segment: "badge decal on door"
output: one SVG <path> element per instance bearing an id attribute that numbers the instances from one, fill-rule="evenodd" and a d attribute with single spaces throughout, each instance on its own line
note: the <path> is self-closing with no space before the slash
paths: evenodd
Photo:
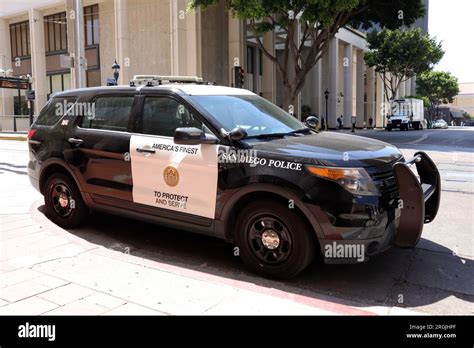
<path id="1" fill-rule="evenodd" d="M 218 145 L 209 144 L 195 145 L 178 145 L 174 143 L 173 139 L 166 137 L 132 135 L 130 143 L 130 152 L 133 182 L 133 202 L 214 219 L 216 201 L 218 169 L 217 161 Z"/>
<path id="2" fill-rule="evenodd" d="M 175 168 L 171 166 L 167 166 L 163 172 L 163 176 L 165 183 L 169 186 L 173 187 L 177 185 L 179 181 L 179 173 L 176 168 Z"/>

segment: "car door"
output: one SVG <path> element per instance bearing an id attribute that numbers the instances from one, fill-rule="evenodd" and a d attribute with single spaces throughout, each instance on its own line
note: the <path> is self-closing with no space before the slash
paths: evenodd
<path id="1" fill-rule="evenodd" d="M 100 95 L 94 98 L 87 107 L 90 112 L 83 115 L 70 131 L 66 140 L 70 143 L 72 154 L 70 161 L 76 176 L 80 178 L 82 189 L 91 195 L 92 199 L 99 203 L 113 204 L 114 200 L 132 201 L 132 189 L 133 185 L 129 150 L 131 133 L 129 131 L 131 123 L 130 118 L 133 112 L 135 97 L 133 92 L 124 94 Z M 107 197 L 109 201 L 101 201 Z"/>
<path id="2" fill-rule="evenodd" d="M 218 171 L 218 145 L 213 144 L 187 145 L 176 144 L 173 139 L 176 128 L 183 127 L 195 127 L 205 129 L 203 124 L 184 101 L 170 95 L 146 95 L 142 97 L 143 111 L 137 119 L 136 132 L 130 139 L 131 168 L 133 179 L 133 201 L 138 204 L 154 208 L 157 215 L 168 212 L 167 217 L 186 218 L 181 214 L 208 219 L 214 219 L 216 202 Z"/>

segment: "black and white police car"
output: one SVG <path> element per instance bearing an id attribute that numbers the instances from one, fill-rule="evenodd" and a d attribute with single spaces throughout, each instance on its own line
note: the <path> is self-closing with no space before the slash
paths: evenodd
<path id="1" fill-rule="evenodd" d="M 393 246 L 413 247 L 420 238 L 423 225 L 435 219 L 440 201 L 440 180 L 437 168 L 425 153 L 419 152 L 407 162 L 396 147 L 383 142 L 351 135 L 315 131 L 272 103 L 247 90 L 205 84 L 200 78 L 137 76 L 129 85 L 71 90 L 54 94 L 39 115 L 28 135 L 30 161 L 27 168 L 31 182 L 44 196 L 47 211 L 52 221 L 65 228 L 73 228 L 85 220 L 91 211 L 104 211 L 225 239 L 238 247 L 243 261 L 254 273 L 273 278 L 289 278 L 299 274 L 319 253 L 326 262 L 358 262 Z M 416 166 L 418 176 L 409 168 L 411 164 Z"/>

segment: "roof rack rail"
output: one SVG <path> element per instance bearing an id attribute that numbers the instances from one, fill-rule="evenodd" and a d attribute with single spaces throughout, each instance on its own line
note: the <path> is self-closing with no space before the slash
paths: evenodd
<path id="1" fill-rule="evenodd" d="M 185 83 L 206 84 L 214 84 L 216 83 L 211 83 L 204 81 L 201 77 L 193 76 L 172 76 L 150 75 L 134 75 L 133 79 L 129 81 L 131 87 L 147 86 L 149 87 L 161 85 L 164 83 Z"/>

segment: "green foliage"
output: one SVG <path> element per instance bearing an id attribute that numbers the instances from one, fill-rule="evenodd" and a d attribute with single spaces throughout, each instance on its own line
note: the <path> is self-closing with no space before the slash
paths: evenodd
<path id="1" fill-rule="evenodd" d="M 443 104 L 452 103 L 455 96 L 459 94 L 458 79 L 448 72 L 438 71 L 429 71 L 419 75 L 417 78 L 417 93 L 429 99 L 434 104 Z"/>
<path id="2" fill-rule="evenodd" d="M 367 35 L 367 40 L 370 51 L 365 54 L 365 60 L 368 66 L 375 66 L 376 72 L 389 72 L 396 75 L 401 74 L 408 78 L 425 71 L 431 70 L 434 65 L 440 61 L 444 54 L 444 52 L 441 47 L 441 43 L 437 43 L 436 40 L 423 33 L 419 28 L 407 30 L 392 30 L 384 28 L 380 31 L 372 31 Z"/>
<path id="3" fill-rule="evenodd" d="M 420 73 L 431 70 L 434 65 L 440 61 L 444 54 L 440 43 L 437 43 L 435 39 L 424 33 L 419 28 L 406 30 L 397 29 L 393 30 L 385 28 L 379 31 L 373 31 L 368 34 L 367 40 L 370 51 L 365 53 L 364 58 L 367 65 L 371 67 L 375 67 L 375 71 L 379 73 L 385 82 L 385 93 L 388 100 L 393 99 L 399 87 L 400 83 Z"/>
<path id="4" fill-rule="evenodd" d="M 267 58 L 275 64 L 282 78 L 285 99 L 283 103 L 285 108 L 294 102 L 296 97 L 303 87 L 306 75 L 322 56 L 331 40 L 341 27 L 349 25 L 355 28 L 369 28 L 376 24 L 382 27 L 395 28 L 414 23 L 416 19 L 423 16 L 425 11 L 421 0 L 272 0 L 189 0 L 189 9 L 204 8 L 224 2 L 227 8 L 236 17 L 248 20 L 256 38 L 257 44 Z M 281 30 L 285 35 L 283 59 L 277 60 L 275 54 L 265 49 L 261 39 L 263 33 L 276 29 Z M 300 41 L 296 42 L 296 33 L 301 25 Z"/>

